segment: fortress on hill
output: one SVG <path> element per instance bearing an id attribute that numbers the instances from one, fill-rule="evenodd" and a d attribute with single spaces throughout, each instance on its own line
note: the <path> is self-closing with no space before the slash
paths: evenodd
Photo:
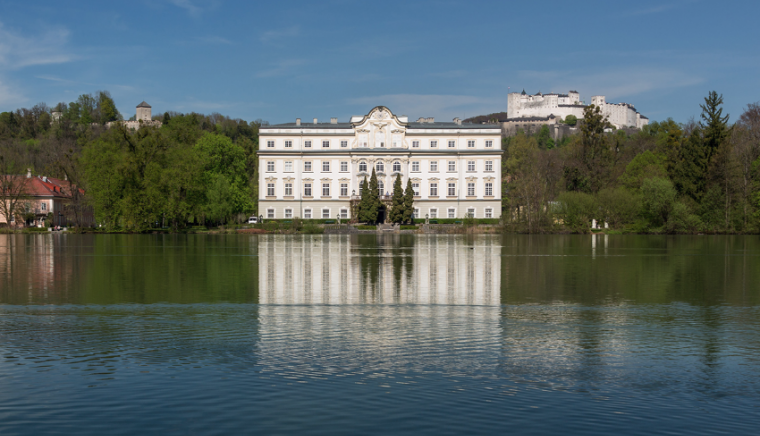
<path id="1" fill-rule="evenodd" d="M 552 124 L 559 118 L 565 119 L 568 115 L 573 115 L 579 119 L 583 119 L 583 112 L 586 105 L 580 99 L 580 94 L 576 91 L 570 91 L 566 94 L 549 93 L 544 95 L 540 91 L 536 94 L 528 95 L 524 90 L 520 93 L 515 92 L 508 95 L 508 117 L 507 124 L 531 122 L 535 123 Z M 592 96 L 591 104 L 600 107 L 602 115 L 606 117 L 609 122 L 618 129 L 629 128 L 641 128 L 649 122 L 648 118 L 638 113 L 634 106 L 628 103 L 606 103 L 606 96 Z"/>

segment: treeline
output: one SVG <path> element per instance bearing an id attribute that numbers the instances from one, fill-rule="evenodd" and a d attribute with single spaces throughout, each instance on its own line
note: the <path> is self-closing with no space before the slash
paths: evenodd
<path id="1" fill-rule="evenodd" d="M 532 232 L 567 230 L 588 233 L 592 220 L 607 224 L 613 230 L 656 233 L 739 232 L 760 232 L 760 104 L 750 104 L 735 124 L 729 124 L 729 116 L 722 113 L 723 97 L 711 91 L 702 106 L 700 120 L 678 125 L 672 119 L 652 123 L 633 135 L 622 131 L 605 133 L 606 122 L 597 107 L 589 106 L 579 124 L 580 133 L 555 146 L 540 135 L 519 135 L 504 139 L 503 180 L 504 218 L 513 230 Z"/>
<path id="2" fill-rule="evenodd" d="M 171 226 L 176 229 L 195 224 L 221 224 L 241 220 L 257 211 L 257 157 L 259 123 L 233 119 L 217 114 L 206 115 L 168 112 L 156 117 L 164 122 L 161 127 L 145 126 L 137 130 L 127 129 L 119 124 L 107 129 L 105 123 L 122 119 L 107 91 L 83 96 L 75 102 L 56 105 L 63 114 L 59 120 L 52 120 L 51 109 L 44 104 L 38 104 L 34 108 L 0 113 L 0 174 L 24 174 L 29 167 L 34 174 L 64 178 L 85 190 L 86 196 L 73 199 L 72 212 L 92 205 L 98 222 L 110 229 L 141 231 L 157 226 Z"/>

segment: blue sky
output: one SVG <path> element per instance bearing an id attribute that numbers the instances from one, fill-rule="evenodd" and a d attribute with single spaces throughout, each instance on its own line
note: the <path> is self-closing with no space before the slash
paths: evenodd
<path id="1" fill-rule="evenodd" d="M 624 2 L 596 1 L 501 1 L 263 2 L 211 0 L 138 0 L 119 2 L 0 1 L 0 111 L 75 100 L 78 95 L 104 89 L 110 91 L 125 119 L 134 114 L 136 105 L 145 99 L 157 114 L 167 111 L 219 113 L 247 120 L 263 119 L 273 123 L 289 122 L 298 117 L 309 120 L 365 114 L 375 105 L 386 105 L 396 113 L 412 117 L 433 116 L 440 120 L 505 111 L 508 91 L 563 92 L 576 88 L 587 103 L 593 95 L 606 95 L 609 102 L 629 102 L 653 121 L 671 117 L 680 122 L 699 116 L 701 99 L 712 89 L 724 95 L 725 109 L 734 121 L 748 104 L 760 100 L 760 52 L 756 21 L 760 14 L 760 2 L 679 0 Z"/>

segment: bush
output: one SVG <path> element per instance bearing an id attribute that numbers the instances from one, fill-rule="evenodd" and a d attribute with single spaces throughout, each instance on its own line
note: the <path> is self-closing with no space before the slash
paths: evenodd
<path id="1" fill-rule="evenodd" d="M 376 230 L 377 228 L 376 226 L 372 225 L 359 225 L 355 227 L 359 230 Z"/>
<path id="2" fill-rule="evenodd" d="M 564 225 L 574 233 L 587 233 L 590 229 L 590 222 L 598 212 L 595 198 L 591 195 L 580 192 L 562 192 L 558 198 L 560 215 L 563 219 Z"/>
<path id="3" fill-rule="evenodd" d="M 324 228 L 312 222 L 308 221 L 301 227 L 301 233 L 308 234 L 320 234 L 324 233 Z"/>
<path id="4" fill-rule="evenodd" d="M 417 230 L 418 228 L 418 226 L 414 225 L 401 225 L 400 228 L 402 230 Z"/>
<path id="5" fill-rule="evenodd" d="M 24 234 L 25 233 L 39 233 L 48 232 L 48 229 L 46 228 L 31 227 L 27 227 L 23 229 Z"/>
<path id="6" fill-rule="evenodd" d="M 669 180 L 657 177 L 644 180 L 641 187 L 643 211 L 653 227 L 660 227 L 667 222 L 673 207 L 676 197 L 676 191 L 673 185 Z"/>

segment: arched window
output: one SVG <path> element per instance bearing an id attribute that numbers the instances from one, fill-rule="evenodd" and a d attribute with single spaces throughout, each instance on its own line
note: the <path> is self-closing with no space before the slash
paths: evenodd
<path id="1" fill-rule="evenodd" d="M 399 161 L 395 161 L 394 163 L 393 161 L 393 172 L 401 172 L 401 164 Z"/>
<path id="2" fill-rule="evenodd" d="M 384 164 L 382 161 L 378 161 L 376 165 L 376 171 L 379 173 L 384 172 Z"/>
<path id="3" fill-rule="evenodd" d="M 367 165 L 366 161 L 361 161 L 359 164 L 359 171 L 362 172 L 367 172 Z"/>

